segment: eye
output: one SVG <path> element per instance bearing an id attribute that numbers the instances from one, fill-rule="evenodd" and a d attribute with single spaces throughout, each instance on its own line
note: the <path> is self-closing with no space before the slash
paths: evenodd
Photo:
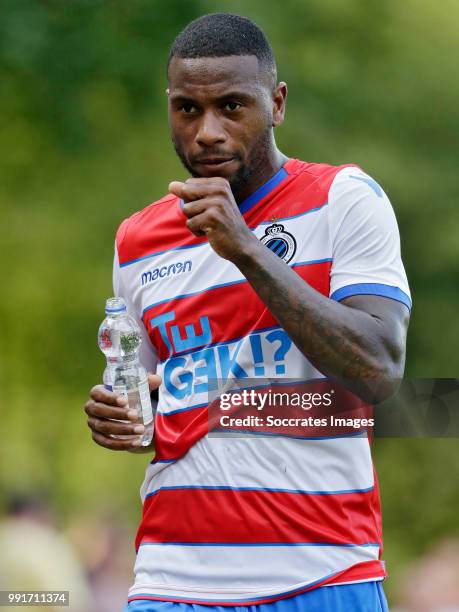
<path id="1" fill-rule="evenodd" d="M 180 107 L 180 111 L 184 113 L 185 114 L 193 114 L 197 112 L 197 107 L 193 105 L 193 104 L 189 102 L 184 102 Z"/>
<path id="2" fill-rule="evenodd" d="M 228 101 L 230 102 L 226 102 L 224 106 L 224 109 L 228 111 L 233 112 L 237 110 L 243 106 L 239 103 L 232 101 Z"/>

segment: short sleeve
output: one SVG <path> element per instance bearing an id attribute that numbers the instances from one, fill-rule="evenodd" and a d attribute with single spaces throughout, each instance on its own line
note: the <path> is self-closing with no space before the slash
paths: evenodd
<path id="1" fill-rule="evenodd" d="M 391 298 L 401 302 L 411 309 L 411 297 L 405 270 L 401 259 L 400 240 L 397 222 L 392 206 L 387 196 L 377 182 L 357 167 L 347 167 L 337 173 L 329 191 L 329 212 L 330 234 L 332 249 L 332 260 L 330 290 L 330 298 L 339 301 L 353 295 L 376 295 Z"/>
<path id="2" fill-rule="evenodd" d="M 137 321 L 142 333 L 142 342 L 140 348 L 139 355 L 140 361 L 147 371 L 152 373 L 156 372 L 158 360 L 156 352 L 141 319 L 138 315 L 127 292 L 124 289 L 122 282 L 122 277 L 117 248 L 115 243 L 114 261 L 113 264 L 113 285 L 114 295 L 124 299 L 128 313 Z"/>

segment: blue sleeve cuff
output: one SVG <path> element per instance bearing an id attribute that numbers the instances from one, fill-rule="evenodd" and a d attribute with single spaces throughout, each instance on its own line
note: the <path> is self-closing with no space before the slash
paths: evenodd
<path id="1" fill-rule="evenodd" d="M 335 291 L 331 294 L 330 298 L 336 301 L 340 301 L 348 297 L 355 295 L 374 295 L 391 298 L 402 303 L 411 311 L 412 306 L 412 302 L 409 296 L 398 287 L 377 283 L 358 283 L 345 286 Z"/>

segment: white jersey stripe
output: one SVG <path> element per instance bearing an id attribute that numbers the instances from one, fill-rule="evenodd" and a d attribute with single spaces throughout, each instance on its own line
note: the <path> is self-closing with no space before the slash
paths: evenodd
<path id="1" fill-rule="evenodd" d="M 163 487 L 227 487 L 239 489 L 268 489 L 276 489 L 309 492 L 336 493 L 369 490 L 374 486 L 374 481 L 369 444 L 367 437 L 353 437 L 312 440 L 254 437 L 211 438 L 205 437 L 195 444 L 182 459 L 168 465 L 151 480 L 147 470 L 151 470 L 151 478 L 158 469 L 151 465 L 147 469 L 146 480 L 149 484 L 142 490 L 142 499 Z"/>
<path id="2" fill-rule="evenodd" d="M 189 598 L 196 592 L 199 599 L 215 600 L 244 600 L 292 591 L 311 584 L 354 564 L 378 559 L 379 545 L 355 546 L 230 546 L 220 545 L 216 546 L 158 545 L 145 544 L 139 547 L 135 565 L 136 585 L 129 590 L 129 597 L 148 590 L 149 594 Z M 220 588 L 222 566 L 227 574 L 227 588 Z M 250 568 L 250 572 L 240 572 L 241 568 Z M 273 554 L 267 554 L 267 549 L 273 549 Z"/>
<path id="3" fill-rule="evenodd" d="M 162 305 L 174 300 L 188 298 L 196 296 L 202 293 L 225 287 L 241 284 L 245 284 L 249 285 L 248 281 L 244 278 L 214 285 L 209 285 L 199 290 L 188 293 L 180 294 L 145 306 L 143 310 L 143 314 L 155 307 Z M 332 262 L 332 258 L 328 257 L 324 257 L 326 258 L 305 261 L 301 261 L 296 263 L 290 264 L 291 269 L 292 268 L 329 262 Z"/>

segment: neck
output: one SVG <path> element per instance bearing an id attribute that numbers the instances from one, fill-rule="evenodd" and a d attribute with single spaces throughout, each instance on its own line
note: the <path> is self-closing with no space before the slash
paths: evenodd
<path id="1" fill-rule="evenodd" d="M 274 147 L 266 159 L 257 163 L 253 172 L 243 186 L 233 194 L 238 205 L 240 204 L 278 172 L 288 159 L 277 147 Z"/>

